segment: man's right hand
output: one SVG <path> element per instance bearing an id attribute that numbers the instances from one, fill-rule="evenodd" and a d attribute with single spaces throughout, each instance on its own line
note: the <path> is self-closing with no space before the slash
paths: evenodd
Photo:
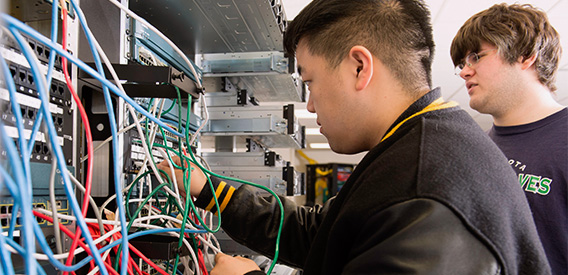
<path id="1" fill-rule="evenodd" d="M 196 165 L 190 162 L 186 161 L 184 167 L 188 167 L 188 164 L 192 165 L 190 169 L 191 171 L 190 194 L 193 196 L 198 196 L 208 180 L 202 170 Z M 186 193 L 183 182 L 183 171 L 174 167 L 174 172 L 176 177 L 177 183 L 180 193 L 184 197 L 186 197 Z M 157 168 L 162 170 L 167 173 L 169 177 L 173 180 L 171 170 L 168 164 L 168 160 L 165 160 L 157 165 Z M 171 158 L 177 166 L 181 166 L 181 160 L 177 155 Z"/>

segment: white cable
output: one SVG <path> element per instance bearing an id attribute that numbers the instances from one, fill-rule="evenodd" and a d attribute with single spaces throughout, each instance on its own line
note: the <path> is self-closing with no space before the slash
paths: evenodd
<path id="1" fill-rule="evenodd" d="M 102 259 L 106 261 L 106 259 L 110 253 L 112 249 L 109 249 L 103 253 Z M 92 275 L 96 274 L 99 270 L 100 269 L 97 265 L 93 270 L 88 273 L 87 275 Z M 114 237 L 111 236 L 110 240 L 111 244 L 114 240 Z"/>
<path id="2" fill-rule="evenodd" d="M 144 136 L 145 135 L 141 134 L 141 128 L 140 124 L 135 118 L 135 122 L 139 123 L 133 124 L 139 129 L 139 134 L 144 149 L 144 153 L 147 155 L 149 151 L 148 147 L 147 146 L 143 140 Z M 114 194 L 106 200 L 101 207 L 101 215 L 104 210 L 109 203 L 116 198 L 116 194 Z M 123 189 L 123 193 L 125 192 L 131 187 L 132 183 L 130 185 Z M 156 104 L 155 107 L 152 111 L 153 112 L 156 110 L 157 106 Z M 145 163 L 141 168 L 141 169 L 145 169 Z M 105 58 L 103 58 L 103 60 L 108 60 Z M 137 117 L 134 114 L 133 117 Z M 106 57 L 107 56 L 101 55 L 102 56 Z M 135 177 L 138 178 L 139 176 Z M 107 64 L 106 61 L 105 64 Z M 112 137 L 109 138 L 112 139 Z M 158 179 L 160 179 L 159 176 Z"/>
<path id="3" fill-rule="evenodd" d="M 179 205 L 183 208 L 183 203 L 182 203 L 180 194 L 179 189 L 177 183 L 177 178 L 175 175 L 175 171 L 173 166 L 171 162 L 170 161 L 169 154 L 162 148 L 158 148 L 159 151 L 162 155 L 166 161 L 170 169 L 170 173 L 174 176 L 172 177 L 173 185 L 177 200 Z M 181 208 L 180 211 L 183 211 Z"/>
<path id="4" fill-rule="evenodd" d="M 61 234 L 59 226 L 59 220 L 57 217 L 57 206 L 55 198 L 55 179 L 57 160 L 53 157 L 51 164 L 51 171 L 49 181 L 49 192 L 50 190 L 49 198 L 53 215 L 53 227 L 55 238 L 56 252 L 59 254 L 63 252 L 62 240 L 61 239 Z"/>
<path id="5" fill-rule="evenodd" d="M 149 228 L 147 224 L 142 223 L 143 221 L 157 219 L 162 219 L 170 221 L 181 225 L 182 221 L 176 218 L 170 216 L 164 215 L 151 215 L 153 216 L 148 216 L 137 219 L 138 222 L 133 223 L 131 227 L 136 227 Z M 195 235 L 207 246 L 217 253 L 222 251 L 214 245 L 198 234 Z M 58 213 L 58 218 L 72 221 L 76 221 L 76 217 L 74 216 Z M 116 228 L 108 232 L 100 238 L 95 240 L 95 245 L 107 238 L 110 237 L 109 233 L 116 232 Z M 107 224 L 116 226 L 120 226 L 120 222 L 118 221 L 103 220 L 103 224 Z M 51 216 L 52 212 L 44 209 L 37 209 L 37 211 L 43 214 Z M 199 230 L 190 223 L 186 223 L 186 229 L 193 230 Z M 96 222 L 96 219 L 89 218 L 85 218 L 85 222 L 92 223 Z M 152 229 L 158 229 L 162 227 L 152 225 Z M 68 252 L 66 255 L 65 253 L 61 255 L 68 256 Z"/>
<path id="6" fill-rule="evenodd" d="M 181 221 L 172 217 L 161 215 L 156 215 L 154 216 L 141 218 L 139 222 L 132 225 L 135 227 L 154 229 L 161 229 L 162 227 L 141 223 L 146 219 L 163 218 L 181 224 Z M 115 228 L 93 241 L 97 244 L 105 240 L 121 230 L 120 226 L 117 226 L 121 223 L 117 221 L 110 221 L 106 220 L 104 224 L 114 224 Z M 188 241 L 184 237 L 183 241 L 184 245 L 188 248 L 195 267 L 199 266 L 197 262 L 197 257 Z M 222 252 L 198 234 L 196 234 L 197 238 L 202 241 L 204 245 L 218 253 Z M 44 254 L 34 253 L 34 257 L 39 260 L 48 260 L 48 256 Z M 69 253 L 55 254 L 54 259 L 65 259 L 69 257 Z M 75 216 L 66 215 L 58 213 L 58 216 L 63 219 L 76 220 Z M 176 232 L 165 232 L 169 235 L 179 238 L 180 234 Z M 38 211 L 47 215 L 53 214 L 49 211 L 44 209 L 38 209 Z M 7 246 L 8 250 L 12 253 L 18 253 L 11 246 Z M 79 248 L 75 251 L 75 255 L 84 251 L 84 248 Z M 94 219 L 85 219 L 86 222 L 92 222 Z M 109 253 L 106 253 L 102 256 L 106 259 Z M 186 226 L 190 226 L 192 225 L 186 222 Z M 196 270 L 201 274 L 201 270 Z M 110 252 L 109 248 L 106 252 Z"/>
<path id="7" fill-rule="evenodd" d="M 94 153 L 95 152 L 102 148 L 104 145 L 108 143 L 112 140 L 112 136 L 111 136 L 105 140 L 93 149 Z M 130 125 L 124 128 L 117 132 L 117 135 L 119 135 L 123 133 L 128 131 L 133 128 L 136 127 L 136 124 L 130 124 Z M 82 157 L 80 161 L 83 162 L 87 160 L 88 159 L 88 155 L 83 157 Z M 147 118 L 142 117 L 139 121 L 139 123 L 140 123 Z"/>
<path id="8" fill-rule="evenodd" d="M 195 132 L 192 136 L 191 141 L 190 139 L 190 144 L 187 145 L 190 146 L 195 143 L 195 141 L 198 135 L 205 126 L 206 125 L 208 124 L 209 118 L 209 114 L 208 112 L 206 103 L 204 99 L 202 97 L 202 100 L 200 102 L 203 108 L 203 112 L 202 113 L 204 117 L 202 124 L 200 126 Z M 190 123 L 188 120 L 186 123 Z M 112 1 L 114 0 L 109 0 Z"/>
<path id="9" fill-rule="evenodd" d="M 143 193 L 143 186 L 145 182 L 147 186 L 148 186 L 148 191 L 152 190 L 152 183 L 151 178 L 148 174 L 147 178 L 148 179 L 144 182 L 140 181 L 139 198 L 142 199 Z M 154 144 L 157 132 L 157 126 L 158 125 L 153 122 L 151 123 L 150 140 L 149 144 Z M 156 103 L 156 105 L 160 105 L 160 106 L 157 117 L 158 119 L 161 118 L 161 114 L 162 114 L 165 103 L 165 100 L 161 100 L 160 103 Z M 148 162 L 155 163 L 151 154 L 146 154 L 144 161 L 143 167 L 146 165 L 144 164 Z M 158 181 L 162 184 L 161 178 L 157 174 Z M 167 144 L 167 140 L 166 137 L 163 137 L 165 143 Z M 142 213 L 140 212 L 137 217 L 141 217 Z"/>
<path id="10" fill-rule="evenodd" d="M 99 225 L 101 234 L 105 233 L 104 232 L 103 224 L 101 215 L 99 213 L 99 209 L 96 203 L 93 198 L 89 194 L 89 202 L 95 213 L 96 218 Z M 86 192 L 85 188 L 75 177 L 71 171 L 68 171 L 69 177 L 70 175 L 71 182 L 75 184 L 78 189 L 84 194 Z"/>

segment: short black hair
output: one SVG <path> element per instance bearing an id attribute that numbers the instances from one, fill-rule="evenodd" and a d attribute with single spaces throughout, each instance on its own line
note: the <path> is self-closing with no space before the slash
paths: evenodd
<path id="1" fill-rule="evenodd" d="M 431 68 L 434 52 L 434 44 L 429 10 L 422 0 L 314 0 L 301 11 L 288 26 L 284 35 L 284 49 L 288 55 L 294 56 L 299 41 L 305 38 L 309 50 L 312 54 L 322 56 L 328 60 L 333 69 L 345 58 L 352 47 L 358 45 L 366 47 L 389 68 L 404 87 L 410 91 L 415 91 L 421 88 L 426 84 L 431 88 Z"/>

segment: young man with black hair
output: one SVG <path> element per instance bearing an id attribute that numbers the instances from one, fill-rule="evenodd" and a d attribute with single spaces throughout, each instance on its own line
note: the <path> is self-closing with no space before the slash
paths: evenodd
<path id="1" fill-rule="evenodd" d="M 495 122 L 488 135 L 501 149 L 518 175 L 518 181 L 528 200 L 539 235 L 554 274 L 564 275 L 568 273 L 568 109 L 555 101 L 553 93 L 556 89 L 555 82 L 561 54 L 560 38 L 544 12 L 530 5 L 515 5 L 498 4 L 475 15 L 465 22 L 453 40 L 451 48 L 451 56 L 460 76 L 466 81 L 471 107 L 479 112 L 492 115 Z"/>
<path id="2" fill-rule="evenodd" d="M 327 201 L 324 206 L 304 207 L 282 197 L 284 219 L 278 261 L 301 269 L 307 274 L 551 274 L 524 195 L 518 187 L 514 173 L 497 147 L 467 114 L 453 103 L 444 102 L 439 89 L 431 89 L 431 65 L 434 48 L 429 12 L 421 0 L 314 0 L 289 25 L 284 36 L 285 50 L 297 58 L 298 70 L 311 91 L 306 109 L 317 114 L 317 121 L 334 152 L 349 154 L 369 151 L 357 167 L 336 197 Z M 281 213 L 274 199 L 257 196 L 253 187 L 244 185 L 235 190 L 225 181 L 212 177 L 214 191 L 205 186 L 205 179 L 200 169 L 193 169 L 190 194 L 197 197 L 195 205 L 217 212 L 212 199 L 215 193 L 218 198 L 223 219 L 222 228 L 237 241 L 262 254 L 273 256 Z M 251 260 L 217 254 L 217 263 L 211 274 L 247 274 L 261 273 Z"/>

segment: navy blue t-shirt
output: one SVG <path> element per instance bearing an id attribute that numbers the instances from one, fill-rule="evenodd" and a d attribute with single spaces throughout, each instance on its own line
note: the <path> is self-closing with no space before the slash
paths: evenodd
<path id="1" fill-rule="evenodd" d="M 538 232 L 554 274 L 563 275 L 568 274 L 568 128 L 568 108 L 565 108 L 539 121 L 523 125 L 506 127 L 495 126 L 489 131 L 489 135 L 505 154 L 510 164 L 517 174 L 520 185 L 523 189 L 530 205 Z"/>

